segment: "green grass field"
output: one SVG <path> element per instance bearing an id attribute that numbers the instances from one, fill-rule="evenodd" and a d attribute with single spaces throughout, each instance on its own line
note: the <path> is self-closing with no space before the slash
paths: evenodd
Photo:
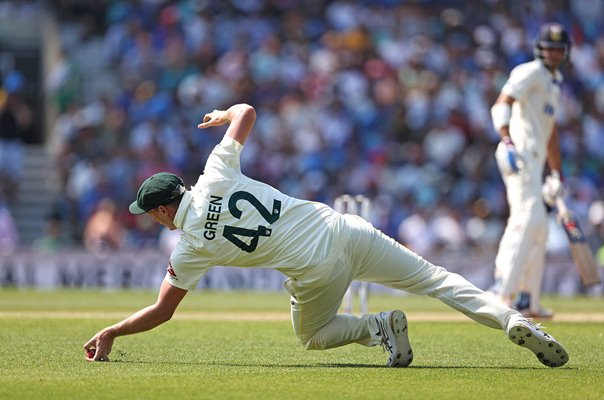
<path id="1" fill-rule="evenodd" d="M 509 342 L 503 333 L 463 319 L 436 301 L 423 297 L 401 296 L 373 296 L 370 301 L 371 311 L 401 308 L 409 314 L 410 336 L 416 357 L 408 369 L 391 369 L 383 367 L 387 357 L 379 347 L 371 348 L 353 345 L 326 351 L 306 351 L 298 345 L 287 317 L 289 298 L 285 293 L 190 293 L 172 321 L 149 332 L 117 339 L 109 363 L 89 363 L 84 360 L 83 343 L 100 329 L 155 301 L 156 292 L 140 291 L 117 292 L 79 291 L 37 292 L 1 289 L 0 297 L 0 399 L 92 399 L 103 398 L 126 399 L 389 399 L 599 399 L 603 397 L 604 355 L 604 300 L 600 298 L 546 298 L 545 305 L 553 308 L 561 315 L 574 316 L 573 321 L 553 321 L 544 325 L 569 349 L 570 362 L 562 368 L 552 369 L 542 366 L 531 352 Z M 584 317 L 594 322 L 576 322 Z M 430 316 L 443 319 L 430 322 Z"/>

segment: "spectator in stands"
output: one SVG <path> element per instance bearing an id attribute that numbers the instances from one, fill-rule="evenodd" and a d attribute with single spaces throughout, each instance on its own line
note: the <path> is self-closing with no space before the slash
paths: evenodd
<path id="1" fill-rule="evenodd" d="M 7 205 L 3 200 L 1 193 L 0 196 L 0 254 L 4 255 L 9 254 L 17 248 L 18 242 L 18 236 L 13 217 Z"/>
<path id="2" fill-rule="evenodd" d="M 63 234 L 63 217 L 58 213 L 52 213 L 48 218 L 42 236 L 34 241 L 32 248 L 37 251 L 44 253 L 56 253 L 58 252 L 67 246 L 66 239 Z"/>
<path id="3" fill-rule="evenodd" d="M 24 85 L 24 77 L 19 71 L 11 71 L 5 78 L 0 89 L 0 178 L 8 182 L 5 186 L 5 194 L 9 200 L 14 200 L 17 190 L 22 172 L 23 143 L 23 137 L 25 130 L 31 126 L 33 116 L 30 108 L 21 97 L 21 91 Z"/>
<path id="4" fill-rule="evenodd" d="M 91 216 L 86 225 L 84 232 L 84 243 L 88 251 L 96 253 L 108 250 L 117 250 L 122 247 L 124 239 L 124 230 L 122 224 L 117 216 L 116 204 L 110 198 L 103 198 L 99 203 L 96 210 Z"/>
<path id="5" fill-rule="evenodd" d="M 490 122 L 489 109 L 512 66 L 532 58 L 531 41 L 544 18 L 564 20 L 578 38 L 571 55 L 573 66 L 562 85 L 564 111 L 559 125 L 564 158 L 583 160 L 572 168 L 569 183 L 591 188 L 580 200 L 585 211 L 590 202 L 604 198 L 604 161 L 601 143 L 604 109 L 602 82 L 604 75 L 603 25 L 594 23 L 604 19 L 604 8 L 596 7 L 588 14 L 580 3 L 536 2 L 492 8 L 489 2 L 475 0 L 454 5 L 440 2 L 419 5 L 401 1 L 312 3 L 298 2 L 181 2 L 112 2 L 106 6 L 105 25 L 95 32 L 101 44 L 96 65 L 110 66 L 86 80 L 82 54 L 90 54 L 90 42 L 74 29 L 62 31 L 69 45 L 69 64 L 83 76 L 81 97 L 68 104 L 58 122 L 63 133 L 74 145 L 96 137 L 97 131 L 73 129 L 73 116 L 109 93 L 108 105 L 121 120 L 114 145 L 120 149 L 95 162 L 97 170 L 130 171 L 108 174 L 108 184 L 132 195 L 137 188 L 123 176 L 149 175 L 157 164 L 175 173 L 194 171 L 208 154 L 211 141 L 188 130 L 202 110 L 242 101 L 256 104 L 262 115 L 242 163 L 260 179 L 296 196 L 331 202 L 337 195 L 348 192 L 390 199 L 379 227 L 393 237 L 405 216 L 430 212 L 442 197 L 460 214 L 460 223 L 473 217 L 469 205 L 478 202 L 489 204 L 489 219 L 496 229 L 507 217 L 504 188 L 490 153 L 498 138 Z M 62 160 L 67 175 L 78 177 L 91 156 L 74 147 Z M 90 87 L 101 72 L 113 78 L 115 85 L 100 94 Z M 90 189 L 74 192 L 74 208 L 86 202 L 79 198 L 97 190 L 100 183 L 93 179 Z M 62 26 L 78 26 L 78 18 L 69 19 L 69 3 L 61 3 Z M 78 11 L 97 15 L 102 7 L 98 1 L 79 5 Z M 271 153 L 261 165 L 246 165 L 257 162 L 256 152 Z M 483 241 L 472 238 L 461 246 L 480 246 Z M 133 237 L 138 236 L 136 224 L 128 225 Z M 159 121 L 151 122 L 153 112 L 159 112 Z M 131 243 L 149 243 L 149 236 Z M 176 139 L 166 142 L 164 134 Z"/>

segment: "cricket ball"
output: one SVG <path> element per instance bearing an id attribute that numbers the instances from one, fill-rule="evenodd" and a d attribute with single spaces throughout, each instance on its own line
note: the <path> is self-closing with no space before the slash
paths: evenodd
<path id="1" fill-rule="evenodd" d="M 87 358 L 90 359 L 94 358 L 95 354 L 95 349 L 92 348 L 87 351 Z"/>

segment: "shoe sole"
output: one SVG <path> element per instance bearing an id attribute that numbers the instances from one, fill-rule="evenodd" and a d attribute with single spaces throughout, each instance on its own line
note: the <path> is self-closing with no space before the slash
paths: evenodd
<path id="1" fill-rule="evenodd" d="M 391 356 L 388 363 L 388 367 L 408 367 L 413 360 L 413 353 L 408 336 L 408 325 L 406 316 L 401 310 L 396 310 L 391 313 L 390 318 L 390 326 L 393 330 L 392 333 L 396 339 L 396 351 Z"/>
<path id="2" fill-rule="evenodd" d="M 522 324 L 511 327 L 508 336 L 509 339 L 516 344 L 532 351 L 541 363 L 549 367 L 559 367 L 565 365 L 569 359 L 568 354 L 562 345 L 546 333 L 542 333 L 542 335 L 536 334 L 528 327 Z"/>

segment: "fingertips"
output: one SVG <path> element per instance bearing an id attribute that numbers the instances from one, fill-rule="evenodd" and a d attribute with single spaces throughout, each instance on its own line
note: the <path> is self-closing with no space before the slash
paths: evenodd
<path id="1" fill-rule="evenodd" d="M 88 361 L 94 361 L 94 358 L 96 354 L 96 350 L 95 348 L 90 346 L 85 346 L 85 348 L 86 354 L 85 359 Z M 88 347 L 88 349 L 86 349 L 86 347 Z"/>
<path id="2" fill-rule="evenodd" d="M 87 351 L 86 349 L 86 354 L 85 359 L 90 362 L 98 361 L 102 362 L 106 361 L 110 361 L 108 355 L 104 354 L 103 354 L 93 347 L 90 347 Z"/>

